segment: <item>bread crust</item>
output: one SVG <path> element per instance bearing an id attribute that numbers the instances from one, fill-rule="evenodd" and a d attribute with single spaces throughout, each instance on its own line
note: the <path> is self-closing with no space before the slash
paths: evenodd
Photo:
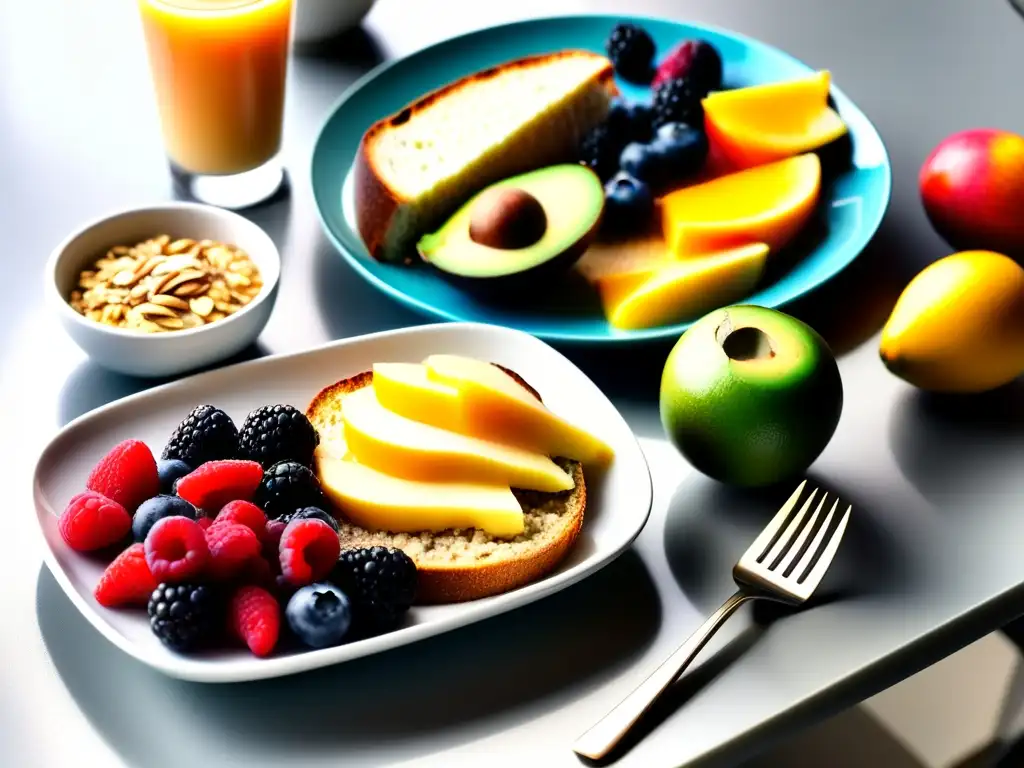
<path id="1" fill-rule="evenodd" d="M 362 136 L 356 155 L 354 169 L 356 222 L 358 231 L 371 256 L 377 260 L 384 261 L 385 242 L 394 217 L 400 206 L 410 200 L 391 188 L 375 168 L 369 151 L 381 134 L 390 128 L 408 121 L 419 112 L 449 94 L 474 82 L 491 78 L 513 69 L 533 67 L 541 63 L 582 55 L 598 56 L 591 51 L 568 49 L 552 53 L 530 55 L 481 70 L 441 86 L 423 95 L 400 110 L 373 123 Z M 614 88 L 614 72 L 610 62 L 597 76 L 599 82 L 609 88 Z M 411 263 L 413 254 L 409 254 L 404 260 Z"/>
<path id="2" fill-rule="evenodd" d="M 500 594 L 536 581 L 548 573 L 564 559 L 577 539 L 582 527 L 587 503 L 587 495 L 582 465 L 572 461 L 571 470 L 575 487 L 564 494 L 565 516 L 564 525 L 557 536 L 517 556 L 494 561 L 453 562 L 444 564 L 416 562 L 418 573 L 417 604 L 437 604 L 463 602 Z M 367 371 L 326 386 L 315 395 L 306 410 L 307 417 L 318 430 L 336 407 L 337 400 L 344 395 L 372 384 L 373 374 Z M 516 373 L 502 366 L 498 366 L 539 399 L 539 393 Z M 356 535 L 348 538 L 348 546 L 359 546 Z M 557 495 L 530 493 L 535 496 L 553 496 Z M 346 549 L 346 540 L 343 536 L 342 549 Z"/>

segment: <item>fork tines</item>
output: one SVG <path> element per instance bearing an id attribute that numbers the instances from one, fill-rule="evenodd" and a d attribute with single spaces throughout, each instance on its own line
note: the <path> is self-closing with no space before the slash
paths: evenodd
<path id="1" fill-rule="evenodd" d="M 771 573 L 775 578 L 792 579 L 798 584 L 814 585 L 824 574 L 834 556 L 846 527 L 852 506 L 848 505 L 833 529 L 832 523 L 840 504 L 839 498 L 833 495 L 834 500 L 823 520 L 821 514 L 829 494 L 813 489 L 801 505 L 797 508 L 807 484 L 806 479 L 798 487 L 740 559 L 743 566 Z M 808 515 L 817 497 L 818 501 L 812 514 Z"/>

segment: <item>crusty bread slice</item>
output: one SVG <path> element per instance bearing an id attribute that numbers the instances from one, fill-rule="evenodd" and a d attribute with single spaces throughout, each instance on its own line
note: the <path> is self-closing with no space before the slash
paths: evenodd
<path id="1" fill-rule="evenodd" d="M 389 262 L 409 261 L 415 256 L 415 240 L 436 227 L 474 193 L 496 181 L 545 166 L 574 160 L 582 136 L 606 116 L 611 96 L 616 93 L 611 62 L 605 57 L 588 51 L 569 50 L 517 59 L 463 78 L 428 93 L 396 113 L 373 124 L 363 135 L 354 166 L 355 208 L 359 233 L 373 258 Z"/>
<path id="2" fill-rule="evenodd" d="M 417 602 L 423 604 L 462 602 L 506 592 L 539 579 L 560 563 L 575 542 L 582 526 L 586 505 L 586 490 L 582 467 L 579 463 L 557 459 L 574 478 L 574 489 L 561 493 L 542 493 L 512 489 L 524 510 L 525 531 L 512 539 L 497 539 L 478 529 L 411 534 L 367 530 L 346 521 L 339 511 L 342 549 L 379 546 L 399 547 L 416 562 L 419 575 Z M 326 387 L 315 396 L 306 410 L 306 415 L 319 432 L 323 447 L 342 439 L 341 401 L 347 394 L 372 384 L 372 372 L 364 372 Z M 537 392 L 513 372 L 503 369 L 536 396 Z"/>

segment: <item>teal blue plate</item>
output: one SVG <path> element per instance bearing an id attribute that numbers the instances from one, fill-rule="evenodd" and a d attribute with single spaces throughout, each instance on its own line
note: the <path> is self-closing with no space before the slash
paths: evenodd
<path id="1" fill-rule="evenodd" d="M 396 111 L 428 91 L 467 74 L 517 57 L 567 48 L 581 48 L 601 52 L 611 27 L 621 19 L 643 24 L 663 53 L 684 37 L 702 37 L 718 48 L 724 61 L 726 86 L 733 87 L 792 79 L 814 70 L 786 53 L 758 41 L 718 29 L 662 19 L 605 15 L 581 15 L 536 19 L 498 26 L 453 38 L 375 68 L 340 96 L 321 130 L 313 152 L 311 173 L 314 197 L 325 232 L 344 258 L 372 285 L 416 311 L 445 320 L 482 322 L 515 328 L 550 341 L 583 342 L 615 342 L 678 337 L 691 323 L 624 332 L 609 326 L 593 296 L 558 304 L 533 302 L 528 297 L 518 306 L 495 305 L 450 283 L 425 265 L 403 266 L 378 263 L 369 256 L 357 232 L 351 212 L 349 172 L 363 132 L 375 121 Z M 857 257 L 878 228 L 890 198 L 891 166 L 881 137 L 863 112 L 834 85 L 832 99 L 849 128 L 853 147 L 851 164 L 823 191 L 819 216 L 825 226 L 789 268 L 742 301 L 769 307 L 782 307 L 833 277 Z M 625 96 L 645 100 L 650 90 L 618 83 Z"/>

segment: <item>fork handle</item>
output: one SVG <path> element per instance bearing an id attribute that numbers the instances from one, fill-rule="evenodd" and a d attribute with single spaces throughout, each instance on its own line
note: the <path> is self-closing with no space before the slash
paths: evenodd
<path id="1" fill-rule="evenodd" d="M 597 760 L 606 756 L 624 737 L 669 686 L 683 672 L 711 638 L 732 614 L 745 602 L 755 597 L 738 590 L 646 679 L 613 709 L 576 740 L 572 751 L 582 756 Z"/>

